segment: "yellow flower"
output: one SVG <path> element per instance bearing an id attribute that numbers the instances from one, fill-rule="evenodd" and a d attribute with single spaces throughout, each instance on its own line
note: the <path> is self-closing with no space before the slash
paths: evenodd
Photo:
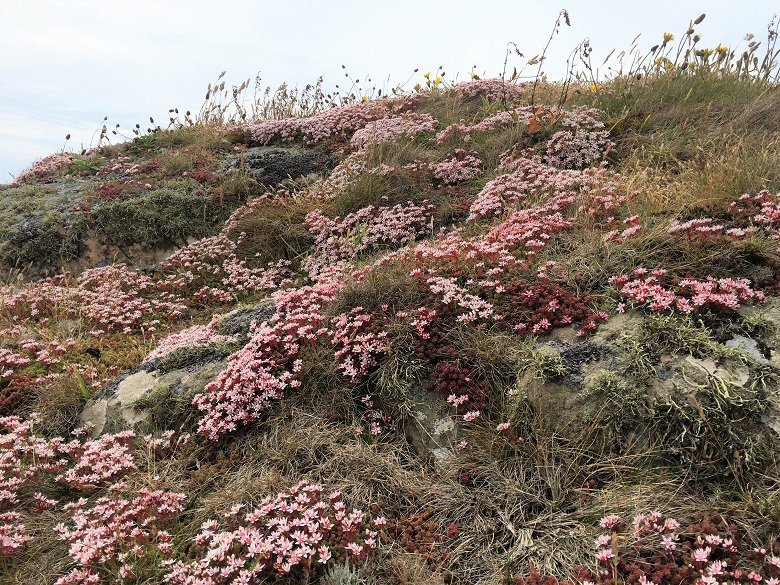
<path id="1" fill-rule="evenodd" d="M 673 40 L 674 40 L 674 35 L 671 33 L 664 33 L 663 38 L 664 43 L 667 43 Z"/>
<path id="2" fill-rule="evenodd" d="M 478 78 L 478 76 L 477 74 L 472 72 L 470 75 L 471 79 L 474 80 Z"/>
<path id="3" fill-rule="evenodd" d="M 366 95 L 363 95 L 361 99 L 362 102 L 366 102 L 368 99 Z"/>
<path id="4" fill-rule="evenodd" d="M 729 53 L 729 49 L 725 46 L 719 43 L 715 49 L 716 52 L 723 54 Z"/>
<path id="5" fill-rule="evenodd" d="M 422 74 L 425 79 L 429 79 L 431 72 L 429 71 Z"/>
<path id="6" fill-rule="evenodd" d="M 438 76 L 433 80 L 434 85 L 439 85 L 442 81 L 441 77 L 439 76 Z"/>
<path id="7" fill-rule="evenodd" d="M 590 91 L 595 92 L 597 91 L 597 86 L 595 83 L 591 83 L 590 86 Z"/>
<path id="8" fill-rule="evenodd" d="M 415 92 L 416 91 L 420 91 L 421 90 L 421 86 L 420 83 L 416 83 L 414 87 Z"/>

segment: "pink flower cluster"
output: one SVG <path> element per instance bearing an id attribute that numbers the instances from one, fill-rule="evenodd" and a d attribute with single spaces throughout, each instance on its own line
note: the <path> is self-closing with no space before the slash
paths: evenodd
<path id="1" fill-rule="evenodd" d="M 366 409 L 361 416 L 361 431 L 371 437 L 378 437 L 392 422 L 391 417 L 386 413 L 376 407 L 370 394 L 361 398 L 362 403 Z"/>
<path id="2" fill-rule="evenodd" d="M 394 100 L 372 100 L 360 103 L 332 108 L 305 118 L 290 118 L 279 120 L 270 120 L 248 125 L 243 127 L 249 134 L 254 142 L 266 145 L 276 139 L 291 140 L 301 136 L 308 142 L 318 142 L 333 137 L 344 137 L 366 126 L 370 123 L 407 109 L 410 102 L 404 99 Z"/>
<path id="3" fill-rule="evenodd" d="M 35 419 L 24 421 L 15 416 L 0 418 L 0 463 L 0 558 L 14 554 L 23 548 L 31 540 L 19 512 L 19 491 L 33 483 L 41 473 L 57 469 L 61 465 L 58 460 L 56 451 L 46 440 L 33 436 L 32 429 Z M 12 505 L 16 509 L 12 511 L 1 511 Z"/>
<path id="4" fill-rule="evenodd" d="M 219 314 L 215 314 L 209 323 L 204 325 L 195 325 L 173 334 L 162 340 L 155 349 L 146 356 L 145 361 L 164 357 L 177 350 L 184 347 L 195 347 L 207 345 L 214 343 L 232 343 L 236 341 L 235 337 L 218 334 L 219 325 L 221 318 Z"/>
<path id="5" fill-rule="evenodd" d="M 191 562 L 171 561 L 165 562 L 169 570 L 164 580 L 174 585 L 193 585 L 246 584 L 259 582 L 262 576 L 271 574 L 286 575 L 302 573 L 299 577 L 307 576 L 332 561 L 363 560 L 379 546 L 379 530 L 385 523 L 383 518 L 370 519 L 365 513 L 357 509 L 348 510 L 339 492 L 335 492 L 324 498 L 322 486 L 302 481 L 274 498 L 265 497 L 258 508 L 240 518 L 235 516 L 242 507 L 237 505 L 227 519 L 228 527 L 223 528 L 217 521 L 207 521 L 195 541 L 207 550 L 201 559 Z"/>
<path id="6" fill-rule="evenodd" d="M 334 281 L 326 281 L 310 286 L 274 292 L 276 311 L 272 318 L 256 327 L 248 343 L 229 357 L 227 367 L 213 382 L 206 386 L 204 393 L 195 396 L 192 403 L 204 414 L 198 425 L 199 432 L 214 440 L 243 426 L 255 422 L 273 402 L 281 398 L 286 390 L 300 387 L 297 375 L 303 366 L 299 355 L 304 348 L 310 346 L 327 333 L 322 312 L 323 306 L 333 298 L 342 285 Z"/>
<path id="7" fill-rule="evenodd" d="M 168 430 L 163 432 L 159 437 L 155 437 L 149 434 L 143 437 L 143 442 L 148 452 L 153 453 L 156 459 L 161 460 L 172 456 L 178 451 L 185 449 L 191 442 L 192 436 L 188 433 L 182 433 L 177 436 L 173 431 Z"/>
<path id="8" fill-rule="evenodd" d="M 730 204 L 730 210 L 731 214 L 737 222 L 736 226 L 728 228 L 723 224 L 707 217 L 694 219 L 684 222 L 673 220 L 668 230 L 670 234 L 684 234 L 690 239 L 696 239 L 700 240 L 717 238 L 724 235 L 733 239 L 742 239 L 756 233 L 761 229 L 766 230 L 769 236 L 774 239 L 780 237 L 776 230 L 780 222 L 780 194 L 772 194 L 767 190 L 763 190 L 754 195 L 744 194 L 736 201 Z M 739 220 L 747 220 L 748 225 Z"/>
<path id="9" fill-rule="evenodd" d="M 500 128 L 520 125 L 527 127 L 535 117 L 535 110 L 527 105 L 509 110 L 503 110 L 486 117 L 478 122 L 469 124 L 462 120 L 457 123 L 451 124 L 436 134 L 437 145 L 442 145 L 450 141 L 470 142 L 472 136 L 477 133 L 489 132 Z"/>
<path id="10" fill-rule="evenodd" d="M 433 276 L 427 279 L 426 283 L 431 293 L 438 296 L 444 305 L 453 305 L 467 312 L 458 316 L 457 320 L 464 323 L 471 323 L 481 319 L 488 319 L 494 317 L 494 309 L 492 305 L 478 296 L 470 293 L 463 287 L 458 284 L 456 279 L 452 277 Z"/>
<path id="11" fill-rule="evenodd" d="M 56 176 L 64 169 L 70 166 L 74 159 L 72 154 L 62 152 L 50 155 L 37 161 L 29 168 L 23 171 L 17 175 L 12 183 L 13 187 L 34 182 L 50 182 L 56 179 Z"/>
<path id="12" fill-rule="evenodd" d="M 605 126 L 601 119 L 602 114 L 598 109 L 588 106 L 576 106 L 568 110 L 562 111 L 561 123 L 564 127 L 572 129 L 599 130 L 604 128 Z"/>
<path id="13" fill-rule="evenodd" d="M 350 141 L 353 148 L 362 149 L 385 144 L 393 144 L 402 138 L 413 139 L 422 134 L 435 132 L 438 122 L 429 114 L 405 113 L 398 116 L 382 118 L 374 120 L 355 132 Z"/>
<path id="14" fill-rule="evenodd" d="M 485 237 L 486 242 L 503 243 L 508 246 L 516 248 L 520 247 L 527 248 L 526 255 L 532 257 L 544 247 L 553 234 L 570 229 L 573 224 L 572 220 L 566 219 L 559 211 L 553 211 L 559 207 L 553 205 L 534 207 L 514 212 L 509 218 L 492 228 Z"/>
<path id="15" fill-rule="evenodd" d="M 473 267 L 477 267 L 480 273 L 492 269 L 502 272 L 510 267 L 517 265 L 518 261 L 510 252 L 504 243 L 495 239 L 488 241 L 486 237 L 464 238 L 459 231 L 451 231 L 431 242 L 426 241 L 416 245 L 408 254 L 414 259 L 416 267 L 412 272 L 412 276 L 427 274 L 440 274 L 444 272 L 451 272 L 460 273 Z"/>
<path id="16" fill-rule="evenodd" d="M 723 234 L 725 227 L 720 224 L 713 224 L 714 220 L 710 218 L 700 218 L 681 223 L 676 220 L 672 221 L 668 230 L 668 234 L 684 234 L 690 239 L 709 239 L 717 237 Z"/>
<path id="17" fill-rule="evenodd" d="M 600 565 L 599 582 L 608 583 L 622 577 L 641 585 L 650 585 L 655 582 L 688 583 L 699 585 L 717 585 L 729 583 L 780 585 L 780 558 L 761 547 L 746 551 L 746 544 L 739 536 L 734 525 L 727 523 L 723 515 L 715 514 L 683 529 L 677 520 L 664 517 L 659 511 L 635 516 L 630 531 L 625 529 L 622 520 L 614 514 L 601 519 L 600 526 L 607 531 L 595 539 L 596 556 Z"/>
<path id="18" fill-rule="evenodd" d="M 731 204 L 730 209 L 734 216 L 749 219 L 755 224 L 769 228 L 777 227 L 780 223 L 780 193 L 774 195 L 765 189 L 754 195 L 744 194 L 735 202 Z"/>
<path id="19" fill-rule="evenodd" d="M 481 174 L 482 172 L 482 161 L 472 152 L 467 152 L 461 149 L 456 149 L 454 158 L 437 163 L 431 163 L 429 167 L 433 173 L 434 177 L 447 185 L 453 185 L 468 180 Z"/>
<path id="20" fill-rule="evenodd" d="M 614 148 L 614 143 L 610 139 L 609 131 L 603 130 L 588 131 L 579 129 L 577 130 L 562 130 L 555 133 L 546 141 L 545 161 L 549 164 L 558 168 L 567 169 L 579 169 L 590 166 L 603 160 L 610 149 Z"/>
<path id="21" fill-rule="evenodd" d="M 670 518 L 664 520 L 660 512 L 653 512 L 638 515 L 633 519 L 632 532 L 634 538 L 642 538 L 651 535 L 659 535 L 661 542 L 666 550 L 675 550 L 680 537 L 676 531 L 680 528 L 680 524 L 675 520 Z M 618 532 L 622 522 L 620 516 L 613 514 L 600 518 L 599 526 L 608 531 L 597 538 L 595 542 L 596 554 L 598 562 L 609 565 L 615 557 L 615 552 L 613 540 L 615 538 L 614 534 Z"/>
<path id="22" fill-rule="evenodd" d="M 346 261 L 351 260 L 362 254 L 380 249 L 401 246 L 409 243 L 427 232 L 433 208 L 426 200 L 419 204 L 410 202 L 406 205 L 399 204 L 392 207 L 380 207 L 368 206 L 343 218 L 337 217 L 333 219 L 328 218 L 318 210 L 310 212 L 306 217 L 304 222 L 307 228 L 315 237 L 315 248 L 311 255 L 302 263 L 312 278 L 319 278 L 323 272 Z"/>
<path id="23" fill-rule="evenodd" d="M 437 144 L 442 145 L 450 141 L 458 141 L 469 142 L 473 134 L 487 132 L 506 127 L 521 126 L 533 133 L 559 122 L 564 128 L 553 135 L 546 143 L 547 163 L 562 168 L 581 168 L 603 159 L 608 150 L 614 146 L 599 117 L 599 113 L 596 109 L 585 107 L 576 107 L 570 110 L 562 110 L 556 107 L 539 107 L 522 106 L 496 112 L 470 125 L 465 120 L 449 125 L 436 135 Z"/>
<path id="24" fill-rule="evenodd" d="M 523 97 L 528 91 L 532 84 L 525 82 L 519 83 L 509 82 L 496 78 L 491 78 L 487 79 L 478 79 L 460 83 L 457 84 L 448 90 L 463 98 L 469 98 L 479 96 L 485 97 L 488 101 L 493 102 L 500 99 L 514 100 Z"/>
<path id="25" fill-rule="evenodd" d="M 14 372 L 27 366 L 30 362 L 29 358 L 5 348 L 0 348 L 0 380 L 10 377 Z"/>
<path id="26" fill-rule="evenodd" d="M 116 434 L 106 434 L 95 440 L 82 441 L 77 439 L 64 443 L 56 445 L 57 451 L 71 461 L 64 471 L 54 479 L 59 482 L 79 490 L 90 489 L 113 480 L 134 468 L 134 459 L 132 454 L 135 438 L 133 431 L 124 431 Z"/>
<path id="27" fill-rule="evenodd" d="M 28 321 L 45 321 L 49 317 L 54 316 L 85 320 L 94 327 L 93 331 L 98 335 L 107 332 L 129 333 L 137 330 L 154 331 L 162 321 L 175 320 L 186 308 L 175 295 L 159 291 L 154 281 L 148 275 L 129 269 L 124 263 L 87 270 L 75 279 L 66 274 L 37 282 L 3 299 L 2 311 L 13 318 Z"/>
<path id="28" fill-rule="evenodd" d="M 641 223 L 638 215 L 633 215 L 623 220 L 624 225 L 629 226 L 623 229 L 615 229 L 608 232 L 602 238 L 604 242 L 608 242 L 617 243 L 624 242 L 637 234 L 641 229 Z M 607 221 L 607 223 L 614 223 L 614 218 L 610 217 Z"/>
<path id="29" fill-rule="evenodd" d="M 616 175 L 607 171 L 602 167 L 592 167 L 581 170 L 566 169 L 562 170 L 542 162 L 538 157 L 526 153 L 518 158 L 505 159 L 504 167 L 508 172 L 487 183 L 478 194 L 470 209 L 469 221 L 480 217 L 500 215 L 508 205 L 529 197 L 539 197 L 544 195 L 571 203 L 580 202 L 581 211 L 593 213 L 608 211 L 624 204 L 625 197 L 617 194 Z"/>
<path id="30" fill-rule="evenodd" d="M 631 276 L 622 275 L 610 278 L 610 283 L 624 296 L 638 303 L 648 304 L 650 310 L 658 312 L 673 308 L 684 314 L 689 314 L 703 308 L 737 310 L 744 303 L 750 301 L 764 302 L 763 292 L 753 290 L 749 279 L 716 279 L 709 276 L 706 280 L 690 279 L 683 279 L 678 282 L 676 288 L 665 284 L 666 270 L 655 270 L 650 272 L 640 267 L 635 270 Z"/>
<path id="31" fill-rule="evenodd" d="M 133 450 L 137 439 L 131 430 L 113 434 L 106 434 L 94 440 L 80 438 L 88 429 L 82 428 L 75 432 L 76 438 L 66 441 L 59 437 L 49 440 L 33 435 L 34 416 L 25 421 L 15 416 L 0 418 L 0 425 L 5 431 L 0 437 L 0 506 L 17 503 L 17 491 L 39 479 L 42 474 L 56 474 L 53 479 L 57 482 L 79 490 L 91 490 L 98 486 L 111 483 L 134 468 Z M 149 436 L 144 439 L 144 443 L 157 448 L 169 443 L 168 454 L 183 442 L 177 441 L 173 444 L 173 435 L 170 431 L 158 440 Z"/>
<path id="32" fill-rule="evenodd" d="M 133 578 L 133 563 L 147 553 L 169 556 L 172 551 L 170 534 L 160 528 L 161 524 L 183 510 L 185 494 L 141 488 L 132 498 L 115 497 L 101 497 L 90 506 L 85 498 L 64 506 L 71 516 L 68 525 L 61 523 L 56 526 L 59 537 L 69 545 L 69 554 L 77 566 L 66 575 L 57 580 L 55 585 L 93 585 L 101 582 L 108 577 L 123 583 Z"/>
<path id="33" fill-rule="evenodd" d="M 80 438 L 88 431 L 85 427 L 74 432 L 75 438 L 69 441 L 59 438 L 47 439 L 34 435 L 33 428 L 38 419 L 34 414 L 26 421 L 16 416 L 0 417 L 0 556 L 17 552 L 29 541 L 21 515 L 23 502 L 29 502 L 29 493 L 44 486 L 49 479 L 80 491 L 92 491 L 101 486 L 117 487 L 116 480 L 135 468 L 133 450 L 135 437 L 131 431 L 104 435 L 94 440 Z M 171 431 L 158 438 L 147 436 L 141 444 L 161 458 L 170 455 L 186 442 L 186 435 L 175 440 Z M 39 513 L 56 505 L 57 501 L 45 497 L 39 492 L 34 494 L 28 512 Z M 96 555 L 100 554 L 101 539 L 87 542 L 75 538 L 71 548 L 90 549 Z M 3 512 L 9 505 L 14 507 L 13 512 Z M 84 527 L 74 518 L 78 530 Z M 75 580 L 62 583 L 82 583 Z"/>
<path id="34" fill-rule="evenodd" d="M 179 300 L 172 295 L 163 293 L 159 296 L 154 282 L 151 278 L 122 264 L 86 270 L 77 280 L 76 287 L 77 295 L 76 299 L 78 310 L 104 331 L 118 331 L 126 333 L 143 328 L 152 332 L 160 322 L 159 317 L 170 321 L 181 315 L 185 308 Z"/>
<path id="35" fill-rule="evenodd" d="M 350 154 L 342 160 L 320 184 L 315 186 L 315 193 L 322 198 L 325 199 L 332 197 L 345 189 L 363 172 L 367 170 L 368 164 L 366 153 L 362 151 L 357 151 Z"/>
<path id="36" fill-rule="evenodd" d="M 132 176 L 140 173 L 142 169 L 140 165 L 134 161 L 133 157 L 127 156 L 119 155 L 108 163 L 100 168 L 97 172 L 97 176 L 104 177 L 115 174 L 118 174 L 124 176 Z"/>
<path id="37" fill-rule="evenodd" d="M 241 239 L 234 242 L 223 233 L 218 235 L 197 241 L 177 251 L 166 259 L 161 266 L 166 277 L 157 285 L 162 290 L 180 294 L 189 290 L 194 298 L 203 302 L 215 301 L 222 303 L 233 303 L 238 295 L 258 291 L 274 290 L 291 282 L 292 273 L 289 261 L 283 260 L 269 263 L 266 268 L 250 268 L 244 260 L 238 258 L 236 251 Z"/>
<path id="38" fill-rule="evenodd" d="M 373 315 L 365 313 L 363 307 L 355 307 L 348 313 L 341 314 L 334 318 L 331 324 L 331 338 L 335 351 L 335 359 L 337 370 L 350 379 L 353 384 L 359 384 L 377 362 L 377 356 L 386 353 L 388 348 L 387 331 L 383 329 L 386 319 L 380 319 Z"/>
<path id="39" fill-rule="evenodd" d="M 37 419 L 33 417 L 25 421 L 16 416 L 0 417 L 0 467 L 0 509 L 18 503 L 18 490 L 31 484 L 43 473 L 55 471 L 62 468 L 58 446 L 62 441 L 48 441 L 33 434 L 33 426 Z"/>
<path id="40" fill-rule="evenodd" d="M 0 559 L 13 555 L 25 547 L 30 541 L 30 537 L 27 532 L 26 527 L 21 521 L 21 515 L 17 512 L 4 512 L 0 514 Z"/>

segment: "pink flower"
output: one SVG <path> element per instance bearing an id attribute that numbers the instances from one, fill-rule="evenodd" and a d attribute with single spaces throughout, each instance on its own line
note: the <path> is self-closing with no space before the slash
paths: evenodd
<path id="1" fill-rule="evenodd" d="M 609 549 L 602 549 L 597 552 L 597 557 L 599 561 L 605 563 L 614 557 L 614 553 Z"/>
<path id="2" fill-rule="evenodd" d="M 604 547 L 609 546 L 611 542 L 611 536 L 606 534 L 604 535 L 600 535 L 595 541 L 595 548 L 600 549 Z"/>
<path id="3" fill-rule="evenodd" d="M 466 422 L 471 422 L 477 418 L 478 418 L 480 414 L 480 410 L 472 410 L 474 411 L 470 411 L 463 415 L 463 420 Z"/>
<path id="4" fill-rule="evenodd" d="M 662 536 L 662 544 L 666 550 L 676 550 L 677 546 L 677 542 L 679 539 L 678 535 L 674 534 L 666 535 Z"/>
<path id="5" fill-rule="evenodd" d="M 620 520 L 620 516 L 613 514 L 603 517 L 599 521 L 599 527 L 606 529 L 612 529 L 618 524 Z"/>
<path id="6" fill-rule="evenodd" d="M 698 562 L 703 563 L 708 560 L 711 553 L 711 547 L 706 547 L 702 549 L 695 549 L 692 553 L 692 558 L 694 562 Z"/>
<path id="7" fill-rule="evenodd" d="M 354 542 L 350 542 L 346 547 L 355 557 L 359 557 L 363 550 L 363 546 L 358 544 Z"/>
<path id="8" fill-rule="evenodd" d="M 331 556 L 331 552 L 327 546 L 323 545 L 317 549 L 319 558 L 317 562 L 324 564 L 330 560 Z"/>
<path id="9" fill-rule="evenodd" d="M 724 561 L 716 560 L 711 563 L 707 569 L 707 573 L 712 576 L 717 576 L 725 574 L 725 571 L 728 564 Z"/>

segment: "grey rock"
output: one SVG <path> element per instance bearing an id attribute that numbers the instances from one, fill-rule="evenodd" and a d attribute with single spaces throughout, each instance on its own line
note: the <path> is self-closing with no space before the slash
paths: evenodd
<path id="1" fill-rule="evenodd" d="M 274 314 L 275 308 L 272 300 L 266 300 L 253 307 L 238 309 L 227 314 L 222 320 L 219 325 L 219 334 L 245 337 L 248 333 L 252 322 L 261 323 L 269 318 Z"/>
<path id="2" fill-rule="evenodd" d="M 761 350 L 757 341 L 753 339 L 740 335 L 738 335 L 733 338 L 725 342 L 725 346 L 736 348 L 741 350 L 760 363 L 768 364 L 769 360 L 764 355 Z"/>
<path id="3" fill-rule="evenodd" d="M 219 359 L 198 364 L 164 373 L 154 368 L 155 362 L 150 362 L 122 374 L 90 399 L 83 409 L 81 416 L 82 423 L 93 423 L 92 435 L 96 437 L 104 433 L 118 432 L 122 430 L 142 428 L 150 416 L 149 406 L 154 400 L 155 395 L 164 396 L 177 395 L 185 397 L 203 391 L 206 385 L 215 379 L 225 366 L 225 360 Z"/>
<path id="4" fill-rule="evenodd" d="M 557 351 L 566 370 L 565 378 L 567 383 L 574 387 L 581 388 L 583 384 L 587 370 L 592 369 L 587 366 L 594 364 L 601 364 L 613 354 L 612 350 L 607 346 L 588 340 L 576 343 L 571 343 L 555 340 L 551 340 L 543 346 L 543 351 L 553 349 Z"/>
<path id="5" fill-rule="evenodd" d="M 235 350 L 236 345 L 213 344 L 209 345 L 181 348 L 165 356 L 147 361 L 122 373 L 93 396 L 83 409 L 81 421 L 94 423 L 93 435 L 97 436 L 103 433 L 137 428 L 150 419 L 149 408 L 154 406 L 155 400 L 165 400 L 173 397 L 180 401 L 202 391 L 225 368 L 227 355 Z M 262 322 L 274 314 L 274 302 L 268 298 L 252 306 L 239 308 L 225 315 L 220 322 L 219 334 L 234 336 L 239 345 L 245 343 L 252 322 Z"/>
<path id="6" fill-rule="evenodd" d="M 316 150 L 293 147 L 276 147 L 262 146 L 249 148 L 239 155 L 232 155 L 225 160 L 223 169 L 227 171 L 243 168 L 259 183 L 270 187 L 275 186 L 290 178 L 296 178 L 315 173 L 322 173 L 332 168 L 334 164 L 333 160 L 328 155 Z"/>
<path id="7" fill-rule="evenodd" d="M 421 387 L 413 396 L 410 402 L 410 411 L 404 422 L 404 432 L 408 440 L 416 452 L 423 458 L 432 458 L 437 467 L 444 467 L 453 454 L 455 446 L 458 441 L 459 433 L 458 425 L 452 415 L 452 410 L 449 404 L 437 395 Z"/>
<path id="8" fill-rule="evenodd" d="M 518 398 L 527 400 L 546 423 L 564 436 L 576 437 L 583 429 L 593 425 L 605 405 L 600 401 L 598 393 L 591 395 L 589 389 L 604 372 L 612 372 L 634 398 L 651 410 L 660 405 L 672 403 L 697 408 L 697 403 L 707 399 L 710 386 L 723 388 L 738 409 L 740 403 L 753 404 L 756 398 L 756 382 L 759 376 L 769 385 L 761 392 L 767 406 L 760 415 L 748 410 L 734 414 L 733 424 L 739 425 L 740 431 L 780 437 L 780 389 L 772 377 L 766 377 L 767 368 L 774 369 L 780 376 L 780 367 L 766 357 L 761 348 L 766 346 L 764 340 L 737 336 L 724 343 L 724 347 L 740 349 L 752 358 L 746 362 L 715 351 L 710 356 L 700 357 L 684 354 L 654 356 L 655 376 L 649 381 L 635 381 L 626 376 L 617 341 L 636 332 L 645 319 L 640 313 L 631 312 L 612 318 L 598 329 L 597 334 L 585 339 L 575 339 L 557 332 L 540 340 L 536 348 L 540 362 L 554 365 L 551 372 L 528 371 L 518 378 L 515 389 Z M 645 436 L 651 427 L 636 429 L 636 436 Z M 652 420 L 639 420 L 640 427 L 646 422 L 652 426 Z"/>

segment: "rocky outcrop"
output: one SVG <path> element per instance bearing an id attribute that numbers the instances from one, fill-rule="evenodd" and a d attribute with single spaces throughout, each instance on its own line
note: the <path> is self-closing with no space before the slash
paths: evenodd
<path id="1" fill-rule="evenodd" d="M 139 429 L 149 422 L 151 409 L 158 406 L 166 407 L 159 401 L 169 401 L 178 397 L 185 402 L 195 394 L 202 391 L 208 383 L 214 379 L 225 366 L 225 359 L 204 360 L 194 365 L 166 372 L 155 369 L 155 364 L 147 364 L 123 375 L 103 389 L 89 401 L 82 412 L 81 422 L 93 424 L 92 436 L 129 429 Z"/>
<path id="2" fill-rule="evenodd" d="M 656 446 L 683 459 L 706 461 L 725 459 L 742 464 L 753 463 L 780 443 L 780 361 L 773 327 L 762 332 L 731 334 L 729 339 L 715 339 L 694 323 L 675 317 L 643 316 L 637 312 L 612 317 L 591 338 L 579 339 L 562 330 L 542 339 L 535 349 L 534 364 L 517 379 L 515 399 L 527 401 L 548 427 L 561 436 L 576 440 L 586 436 L 607 448 L 618 447 L 626 451 Z M 780 320 L 769 315 L 775 307 L 760 308 L 768 324 L 780 324 Z M 661 352 L 654 351 L 653 336 L 659 337 Z M 668 336 L 678 336 L 671 344 Z"/>
<path id="3" fill-rule="evenodd" d="M 263 146 L 249 148 L 237 155 L 228 157 L 224 163 L 225 171 L 244 169 L 258 183 L 267 187 L 273 187 L 287 180 L 314 174 L 323 173 L 331 169 L 334 165 L 333 159 L 321 151 L 294 147 L 270 147 Z"/>
<path id="4" fill-rule="evenodd" d="M 403 423 L 404 434 L 412 447 L 421 457 L 431 458 L 436 466 L 441 467 L 445 466 L 454 453 L 459 435 L 459 430 L 457 422 L 453 414 L 451 406 L 437 395 L 420 388 L 409 400 L 409 412 Z"/>
<path id="5" fill-rule="evenodd" d="M 225 197 L 226 188 L 219 181 L 229 182 L 235 170 L 244 173 L 255 182 L 254 191 L 273 188 L 286 181 L 329 171 L 335 164 L 333 157 L 319 150 L 291 146 L 248 148 L 237 154 L 221 155 L 214 162 L 213 178 L 203 184 L 182 172 L 161 174 L 157 171 L 140 172 L 137 164 L 130 174 L 103 170 L 99 175 L 66 175 L 51 183 L 4 188 L 0 193 L 0 278 L 24 270 L 24 278 L 31 279 L 54 275 L 64 269 L 74 272 L 116 261 L 143 268 L 155 266 L 174 250 L 187 243 L 216 233 L 233 210 L 244 202 L 247 193 L 243 191 Z"/>
<path id="6" fill-rule="evenodd" d="M 128 429 L 138 429 L 164 422 L 174 426 L 186 423 L 187 414 L 193 414 L 190 407 L 193 395 L 201 392 L 225 368 L 227 356 L 246 340 L 253 322 L 261 322 L 273 315 L 274 307 L 272 301 L 264 301 L 253 306 L 236 309 L 223 317 L 219 325 L 219 334 L 235 336 L 237 343 L 232 345 L 216 344 L 181 348 L 161 358 L 151 360 L 123 373 L 93 396 L 84 407 L 81 416 L 81 423 L 91 423 L 93 436 Z"/>

